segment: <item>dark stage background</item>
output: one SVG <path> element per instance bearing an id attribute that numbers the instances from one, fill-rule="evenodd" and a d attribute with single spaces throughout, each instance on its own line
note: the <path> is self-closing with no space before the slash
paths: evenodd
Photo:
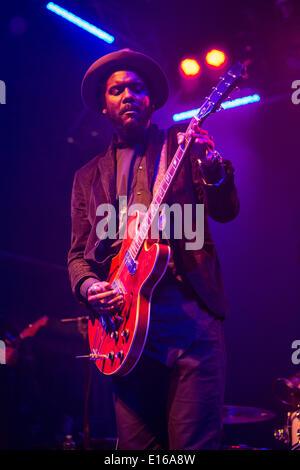
<path id="1" fill-rule="evenodd" d="M 299 218 L 299 146 L 300 106 L 292 103 L 291 81 L 300 80 L 300 59 L 299 2 L 287 2 L 293 6 L 292 14 L 286 19 L 275 1 L 222 2 L 218 0 L 197 2 L 119 1 L 66 1 L 58 3 L 117 36 L 116 45 L 108 45 L 46 10 L 45 1 L 11 2 L 1 16 L 1 48 L 0 79 L 6 82 L 6 104 L 0 106 L 1 142 L 1 289 L 0 320 L 2 338 L 7 331 L 14 335 L 43 315 L 49 315 L 49 324 L 21 345 L 19 362 L 12 367 L 1 366 L 1 404 L 2 418 L 0 448 L 58 448 L 66 434 L 72 434 L 79 446 L 82 438 L 87 363 L 74 357 L 87 351 L 87 342 L 76 323 L 61 323 L 60 319 L 87 314 L 71 294 L 66 267 L 66 257 L 70 240 L 70 196 L 74 171 L 107 146 L 112 132 L 105 120 L 84 109 L 80 97 L 81 79 L 88 66 L 98 57 L 119 48 L 130 47 L 153 56 L 163 67 L 170 81 L 171 96 L 167 106 L 153 117 L 162 128 L 172 125 L 172 113 L 198 107 L 223 71 L 205 71 L 193 85 L 184 83 L 178 72 L 178 64 L 185 55 L 202 55 L 211 45 L 224 46 L 229 56 L 229 62 L 246 59 L 249 64 L 249 77 L 239 95 L 260 93 L 261 102 L 221 112 L 208 120 L 204 127 L 213 135 L 219 152 L 233 162 L 241 204 L 241 212 L 237 219 L 228 224 L 210 223 L 220 259 L 232 312 L 225 323 L 228 360 L 226 404 L 265 408 L 276 413 L 276 419 L 263 423 L 225 426 L 225 444 L 242 443 L 257 447 L 280 448 L 272 436 L 274 426 L 283 424 L 286 410 L 273 395 L 272 386 L 275 378 L 295 374 L 300 367 L 292 363 L 292 342 L 300 339 L 299 316 L 300 225 Z M 114 437 L 116 433 L 112 404 L 110 378 L 102 377 L 93 367 L 89 414 L 92 436 L 96 439 Z"/>

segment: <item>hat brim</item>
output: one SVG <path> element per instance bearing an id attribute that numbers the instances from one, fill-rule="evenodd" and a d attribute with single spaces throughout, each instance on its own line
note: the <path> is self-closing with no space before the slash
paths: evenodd
<path id="1" fill-rule="evenodd" d="M 91 65 L 84 76 L 81 87 L 81 92 L 83 101 L 87 107 L 98 113 L 101 111 L 102 102 L 101 99 L 101 84 L 104 84 L 109 76 L 114 72 L 118 70 L 128 70 L 133 71 L 143 79 L 148 89 L 151 102 L 155 110 L 160 108 L 167 102 L 169 91 L 168 83 L 165 75 L 159 65 L 151 58 L 141 53 L 127 49 L 123 49 L 106 55 L 100 58 Z"/>

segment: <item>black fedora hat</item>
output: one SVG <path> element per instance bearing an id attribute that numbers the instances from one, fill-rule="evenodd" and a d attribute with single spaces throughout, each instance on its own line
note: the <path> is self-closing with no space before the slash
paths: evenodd
<path id="1" fill-rule="evenodd" d="M 158 64 L 150 57 L 141 53 L 128 49 L 122 49 L 103 56 L 93 63 L 89 68 L 85 74 L 82 82 L 81 89 L 82 98 L 86 106 L 97 112 L 101 112 L 101 90 L 100 85 L 103 84 L 112 73 L 118 70 L 128 70 L 133 71 L 140 76 L 148 87 L 150 97 L 155 110 L 161 108 L 167 100 L 168 96 L 168 83 L 165 75 Z"/>

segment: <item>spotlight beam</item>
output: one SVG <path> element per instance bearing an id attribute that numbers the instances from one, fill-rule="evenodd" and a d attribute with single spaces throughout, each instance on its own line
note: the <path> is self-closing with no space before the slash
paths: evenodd
<path id="1" fill-rule="evenodd" d="M 85 30 L 106 42 L 110 44 L 116 39 L 111 35 L 97 27 L 91 24 L 56 4 L 50 1 L 46 6 L 46 8 L 57 15 L 62 17 L 72 23 Z"/>
<path id="2" fill-rule="evenodd" d="M 257 94 L 252 95 L 241 98 L 238 98 L 232 101 L 226 101 L 222 103 L 221 108 L 226 109 L 227 109 L 244 105 L 260 101 L 261 97 Z M 173 115 L 173 119 L 175 122 L 191 118 L 195 115 L 196 115 L 200 108 L 196 109 L 194 109 L 189 111 L 178 113 Z"/>

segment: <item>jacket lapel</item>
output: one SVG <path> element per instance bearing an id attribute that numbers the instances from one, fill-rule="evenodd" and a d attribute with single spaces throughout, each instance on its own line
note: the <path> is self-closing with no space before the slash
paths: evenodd
<path id="1" fill-rule="evenodd" d="M 158 157 L 160 156 L 164 139 L 164 131 L 160 131 L 156 125 L 151 125 L 149 129 L 148 142 L 145 155 L 146 159 L 147 175 L 148 176 L 149 188 L 152 191 L 154 180 L 156 175 L 155 174 L 156 165 L 158 161 Z"/>
<path id="2" fill-rule="evenodd" d="M 116 167 L 114 146 L 112 141 L 105 154 L 101 155 L 99 159 L 98 166 L 100 174 L 100 180 L 102 184 L 108 203 L 114 204 L 116 197 Z"/>

